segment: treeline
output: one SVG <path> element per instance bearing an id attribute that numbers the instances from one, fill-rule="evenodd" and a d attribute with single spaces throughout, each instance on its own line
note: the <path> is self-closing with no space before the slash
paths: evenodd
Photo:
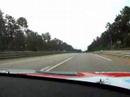
<path id="1" fill-rule="evenodd" d="M 130 7 L 126 6 L 119 12 L 121 13 L 117 15 L 113 23 L 108 23 L 106 26 L 106 31 L 103 32 L 100 37 L 98 37 L 95 39 L 94 40 L 91 44 L 91 45 L 88 46 L 88 51 L 102 50 L 117 49 L 121 49 L 130 48 Z"/>
<path id="2" fill-rule="evenodd" d="M 72 46 L 64 42 L 63 41 L 56 38 L 55 39 L 51 39 L 51 36 L 49 32 L 40 34 L 37 33 L 39 32 L 34 32 L 34 31 L 29 29 L 28 26 L 27 20 L 23 17 L 16 19 L 13 17 L 7 14 L 3 14 L 2 10 L 1 12 L 0 10 L 0 51 L 32 51 L 76 51 L 80 52 L 81 50 L 74 49 Z"/>

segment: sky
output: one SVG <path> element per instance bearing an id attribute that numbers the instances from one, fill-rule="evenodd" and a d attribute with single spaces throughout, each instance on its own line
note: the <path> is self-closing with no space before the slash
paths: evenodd
<path id="1" fill-rule="evenodd" d="M 88 45 L 92 44 L 91 43 L 96 37 L 101 35 L 101 33 L 105 31 L 105 27 L 107 23 L 108 22 L 112 23 L 113 22 L 115 17 L 119 14 L 121 9 L 125 6 L 130 6 L 130 0 L 1 0 L 0 5 L 0 9 L 6 14 L 8 14 L 16 18 L 16 19 L 20 17 L 24 17 L 28 20 L 29 29 L 39 33 L 39 34 L 48 32 L 51 34 L 52 38 L 57 38 L 62 40 L 67 43 L 72 45 L 74 48 L 79 49 L 86 50 Z"/>

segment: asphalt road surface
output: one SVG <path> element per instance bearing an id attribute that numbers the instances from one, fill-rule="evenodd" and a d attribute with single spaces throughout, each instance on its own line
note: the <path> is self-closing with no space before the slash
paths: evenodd
<path id="1" fill-rule="evenodd" d="M 101 55 L 90 53 L 71 53 L 67 54 L 60 54 L 44 56 L 32 57 L 26 58 L 22 58 L 10 59 L 0 60 L 0 69 L 28 69 L 33 70 L 50 71 L 78 71 L 76 72 L 83 71 L 89 71 L 96 72 L 94 71 L 101 72 L 109 72 L 113 71 L 126 72 L 130 71 L 130 58 L 125 58 L 113 56 L 103 55 L 99 54 Z"/>

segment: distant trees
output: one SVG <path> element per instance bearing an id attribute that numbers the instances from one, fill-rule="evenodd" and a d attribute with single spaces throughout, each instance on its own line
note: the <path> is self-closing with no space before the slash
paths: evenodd
<path id="1" fill-rule="evenodd" d="M 0 51 L 22 51 L 26 50 L 33 51 L 76 51 L 80 52 L 82 50 L 77 50 L 75 49 L 70 45 L 57 38 L 51 39 L 51 36 L 49 32 L 40 34 L 38 32 L 34 32 L 34 31 L 29 29 L 28 27 L 28 23 L 26 19 L 23 17 L 19 17 L 21 18 L 15 19 L 15 18 L 11 16 L 6 14 L 5 16 L 2 12 L 1 10 L 0 13 Z"/>
<path id="2" fill-rule="evenodd" d="M 100 50 L 109 49 L 117 49 L 126 48 L 130 48 L 130 7 L 126 6 L 119 12 L 121 13 L 117 15 L 113 23 L 108 23 L 106 26 L 106 31 L 103 32 L 101 36 L 94 40 L 91 44 L 91 45 L 88 46 L 88 51 Z"/>

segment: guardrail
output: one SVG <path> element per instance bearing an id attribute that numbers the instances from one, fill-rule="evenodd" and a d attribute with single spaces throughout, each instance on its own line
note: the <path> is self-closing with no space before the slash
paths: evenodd
<path id="1" fill-rule="evenodd" d="M 48 55 L 55 54 L 66 53 L 68 52 L 58 51 L 7 51 L 3 52 L 0 52 L 0 59 L 7 59 L 14 58 L 27 57 L 39 56 Z"/>

